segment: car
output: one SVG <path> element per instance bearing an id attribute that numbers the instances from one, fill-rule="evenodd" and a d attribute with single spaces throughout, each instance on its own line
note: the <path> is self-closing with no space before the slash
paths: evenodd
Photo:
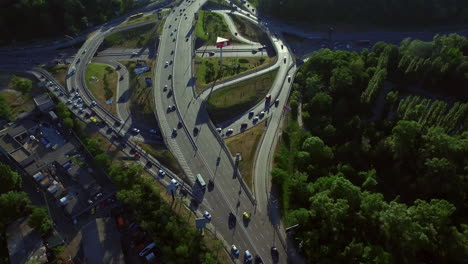
<path id="1" fill-rule="evenodd" d="M 165 63 L 165 67 L 168 67 L 169 63 L 167 60 Z"/>
<path id="2" fill-rule="evenodd" d="M 209 222 L 211 220 L 211 216 L 209 212 L 205 210 L 203 213 L 203 215 Z"/>
<path id="3" fill-rule="evenodd" d="M 176 40 L 176 38 L 173 38 L 173 42 L 177 41 Z"/>
<path id="4" fill-rule="evenodd" d="M 61 89 L 59 87 L 55 87 L 54 91 L 59 91 Z"/>
<path id="5" fill-rule="evenodd" d="M 220 132 L 221 134 L 222 128 L 218 128 L 220 127 L 216 128 L 216 130 L 219 134 Z"/>
<path id="6" fill-rule="evenodd" d="M 77 92 L 75 92 L 75 97 L 79 97 L 79 93 Z"/>
<path id="7" fill-rule="evenodd" d="M 94 201 L 96 201 L 100 199 L 101 197 L 102 199 L 103 194 L 101 193 L 97 193 L 94 197 Z"/>
<path id="8" fill-rule="evenodd" d="M 171 180 L 171 184 L 174 184 L 172 185 L 178 186 L 179 184 L 177 180 L 173 178 Z"/>
<path id="9" fill-rule="evenodd" d="M 78 104 L 76 103 L 74 103 L 73 108 L 78 108 Z"/>
<path id="10" fill-rule="evenodd" d="M 160 177 L 164 177 L 166 174 L 166 172 L 165 171 L 160 169 L 158 172 L 158 174 Z"/>
<path id="11" fill-rule="evenodd" d="M 284 63 L 286 63 L 287 59 L 288 58 L 284 57 Z"/>
<path id="12" fill-rule="evenodd" d="M 179 121 L 177 127 L 179 129 L 183 127 L 183 125 L 181 121 Z"/>
<path id="13" fill-rule="evenodd" d="M 144 249 L 139 252 L 139 256 L 143 257 L 144 256 L 152 249 L 155 247 L 155 243 L 153 242 L 151 243 L 144 248 Z"/>
<path id="14" fill-rule="evenodd" d="M 258 120 L 258 117 L 254 117 L 252 120 L 254 124 L 255 123 L 258 122 L 259 118 Z"/>
<path id="15" fill-rule="evenodd" d="M 263 264 L 263 261 L 259 255 L 256 255 L 255 258 L 254 263 L 257 264 Z"/>
<path id="16" fill-rule="evenodd" d="M 263 112 L 262 110 L 259 114 L 259 118 L 263 118 L 265 114 L 264 110 Z"/>
<path id="17" fill-rule="evenodd" d="M 253 259 L 253 258 L 250 252 L 248 251 L 250 250 L 246 250 L 244 253 L 245 259 L 247 262 L 251 262 Z"/>
<path id="18" fill-rule="evenodd" d="M 138 52 L 132 52 L 132 55 L 138 55 Z"/>
<path id="19" fill-rule="evenodd" d="M 91 106 L 96 106 L 98 104 L 94 101 L 92 101 L 91 104 Z"/>
<path id="20" fill-rule="evenodd" d="M 241 129 L 243 129 L 247 128 L 248 124 L 244 122 L 244 123 L 241 124 Z"/>
<path id="21" fill-rule="evenodd" d="M 122 74 L 119 79 L 119 81 L 122 81 L 124 78 Z"/>
<path id="22" fill-rule="evenodd" d="M 246 212 L 244 210 L 243 215 L 244 219 L 250 219 L 250 215 Z"/>
<path id="23" fill-rule="evenodd" d="M 289 84 L 291 81 L 291 76 L 289 74 L 288 77 L 287 76 L 288 79 Z"/>
<path id="24" fill-rule="evenodd" d="M 172 74 L 169 74 L 168 76 L 168 80 L 172 79 Z"/>
<path id="25" fill-rule="evenodd" d="M 274 246 L 272 247 L 271 248 L 271 255 L 274 262 L 277 262 L 279 259 L 279 253 L 276 247 Z"/>
<path id="26" fill-rule="evenodd" d="M 172 111 L 175 111 L 176 110 L 176 106 L 174 105 L 172 105 L 171 108 Z"/>
<path id="27" fill-rule="evenodd" d="M 151 168 L 153 164 L 149 161 L 148 160 L 145 166 L 147 168 Z"/>
<path id="28" fill-rule="evenodd" d="M 215 54 L 215 52 L 211 51 L 210 53 L 209 51 L 209 56 L 214 56 Z"/>
<path id="29" fill-rule="evenodd" d="M 150 129 L 149 132 L 150 133 L 155 134 L 158 132 L 154 129 Z"/>
<path id="30" fill-rule="evenodd" d="M 168 28 L 171 28 L 172 25 L 171 26 L 169 23 Z"/>
<path id="31" fill-rule="evenodd" d="M 193 132 L 194 136 L 197 136 L 199 132 L 199 129 L 196 127 L 194 127 Z"/>
<path id="32" fill-rule="evenodd" d="M 73 103 L 72 102 L 72 100 L 68 99 L 66 103 L 69 104 Z"/>
<path id="33" fill-rule="evenodd" d="M 87 49 L 84 49 L 82 53 L 83 54 L 85 54 L 87 51 Z"/>
<path id="34" fill-rule="evenodd" d="M 171 61 L 173 60 L 169 61 L 169 65 L 172 65 L 173 61 Z"/>
<path id="35" fill-rule="evenodd" d="M 271 94 L 267 94 L 265 97 L 265 99 L 267 103 L 271 101 Z"/>
<path id="36" fill-rule="evenodd" d="M 134 133 L 138 133 L 141 131 L 137 128 L 132 128 L 132 130 Z"/>
<path id="37" fill-rule="evenodd" d="M 276 99 L 275 102 L 275 106 L 278 107 L 279 103 L 279 99 Z"/>
<path id="38" fill-rule="evenodd" d="M 177 32 L 177 28 L 176 29 L 175 27 L 174 32 Z"/>
<path id="39" fill-rule="evenodd" d="M 170 54 L 173 55 L 174 54 L 174 50 L 172 50 Z"/>
<path id="40" fill-rule="evenodd" d="M 284 47 L 282 44 L 281 47 L 282 51 Z"/>
<path id="41" fill-rule="evenodd" d="M 141 154 L 139 152 L 135 152 L 133 153 L 134 157 L 139 158 L 141 157 Z"/>
<path id="42" fill-rule="evenodd" d="M 79 113 L 83 113 L 84 112 L 84 108 L 82 107 L 80 108 L 79 109 Z"/>
<path id="43" fill-rule="evenodd" d="M 232 245 L 231 247 L 231 251 L 234 256 L 237 257 L 239 256 L 240 252 L 235 245 Z"/>
<path id="44" fill-rule="evenodd" d="M 172 135 L 175 136 L 177 135 L 177 130 L 175 127 L 172 132 Z"/>
<path id="45" fill-rule="evenodd" d="M 226 134 L 232 134 L 233 133 L 233 129 L 231 128 L 227 130 Z"/>
<path id="46" fill-rule="evenodd" d="M 252 118 L 254 114 L 254 111 L 250 111 L 248 116 L 250 117 L 248 118 Z"/>
<path id="47" fill-rule="evenodd" d="M 78 58 L 76 62 L 76 64 L 80 63 L 81 59 L 82 58 Z"/>
<path id="48" fill-rule="evenodd" d="M 174 32 L 175 31 L 171 31 L 170 36 L 173 36 Z"/>

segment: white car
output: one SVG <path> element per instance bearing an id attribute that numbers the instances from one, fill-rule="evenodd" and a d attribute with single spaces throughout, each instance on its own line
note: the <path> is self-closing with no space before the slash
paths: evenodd
<path id="1" fill-rule="evenodd" d="M 176 186 L 180 185 L 179 184 L 177 180 L 175 179 L 171 179 L 171 183 L 175 185 Z"/>
<path id="2" fill-rule="evenodd" d="M 132 131 L 136 133 L 139 133 L 140 131 L 140 130 L 136 128 L 132 128 Z"/>
<path id="3" fill-rule="evenodd" d="M 260 118 L 263 118 L 265 114 L 264 110 L 263 112 L 262 110 L 259 115 Z"/>
<path id="4" fill-rule="evenodd" d="M 203 213 L 204 217 L 209 221 L 211 221 L 211 216 L 209 212 L 205 210 Z"/>
<path id="5" fill-rule="evenodd" d="M 92 101 L 91 104 L 92 106 L 96 106 L 98 104 L 94 101 Z"/>
<path id="6" fill-rule="evenodd" d="M 165 63 L 165 67 L 168 67 L 169 63 L 167 60 Z"/>
<path id="7" fill-rule="evenodd" d="M 144 256 L 152 249 L 155 247 L 155 243 L 153 243 L 155 242 L 151 243 L 144 248 L 139 254 L 139 256 L 143 257 Z"/>
<path id="8" fill-rule="evenodd" d="M 164 177 L 166 173 L 165 171 L 160 169 L 158 172 L 158 176 L 159 175 L 162 177 Z"/>
<path id="9" fill-rule="evenodd" d="M 234 256 L 239 256 L 240 252 L 235 245 L 232 245 L 231 247 L 231 251 Z"/>
<path id="10" fill-rule="evenodd" d="M 245 257 L 247 261 L 252 261 L 253 259 L 252 255 L 251 254 L 247 249 L 244 254 L 245 254 Z"/>
<path id="11" fill-rule="evenodd" d="M 221 133 L 222 129 L 223 128 L 218 128 L 216 129 L 218 133 Z"/>
<path id="12" fill-rule="evenodd" d="M 166 91 L 168 87 L 167 85 L 164 85 L 163 91 Z"/>
<path id="13" fill-rule="evenodd" d="M 67 104 L 71 104 L 72 102 L 69 98 L 67 101 Z"/>
<path id="14" fill-rule="evenodd" d="M 138 52 L 132 52 L 132 55 L 138 55 Z"/>

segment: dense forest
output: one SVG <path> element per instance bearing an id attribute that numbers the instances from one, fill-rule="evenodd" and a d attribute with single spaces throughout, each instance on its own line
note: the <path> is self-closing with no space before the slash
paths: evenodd
<path id="1" fill-rule="evenodd" d="M 41 38 L 63 34 L 67 34 L 72 35 L 91 26 L 100 24 L 135 7 L 135 0 L 27 0 L 7 0 L 0 3 L 0 30 L 3 34 L 0 38 L 0 45 L 14 41 L 30 40 L 39 37 Z"/>
<path id="2" fill-rule="evenodd" d="M 430 1 L 410 0 L 395 0 L 391 1 L 383 0 L 370 1 L 366 0 L 338 0 L 332 1 L 310 0 L 264 0 L 260 1 L 261 9 L 274 16 L 280 18 L 287 20 L 296 20 L 302 22 L 309 22 L 322 24 L 327 23 L 339 23 L 366 24 L 386 26 L 392 26 L 396 25 L 401 26 L 418 26 L 454 24 L 461 24 L 468 23 L 468 1 L 464 0 L 434 0 Z"/>
<path id="3" fill-rule="evenodd" d="M 379 42 L 370 50 L 364 50 L 360 53 L 323 49 L 311 55 L 297 73 L 290 101 L 291 117 L 283 134 L 279 150 L 275 157 L 276 168 L 272 170 L 273 181 L 280 187 L 282 209 L 288 225 L 300 224 L 292 233 L 309 263 L 459 263 L 468 258 L 468 158 L 468 40 L 454 34 L 447 36 L 436 36 L 432 42 L 405 39 L 399 47 Z"/>

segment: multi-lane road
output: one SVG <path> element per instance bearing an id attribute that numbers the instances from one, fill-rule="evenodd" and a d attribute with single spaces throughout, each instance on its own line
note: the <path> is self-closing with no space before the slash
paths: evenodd
<path id="1" fill-rule="evenodd" d="M 205 181 L 212 180 L 214 184 L 214 189 L 197 193 L 204 198 L 200 206 L 204 210 L 208 210 L 213 216 L 211 223 L 217 232 L 221 233 L 228 244 L 235 244 L 242 252 L 246 250 L 259 255 L 265 263 L 271 263 L 270 247 L 275 246 L 280 250 L 280 263 L 287 263 L 286 248 L 278 236 L 277 223 L 278 219 L 272 219 L 265 204 L 264 198 L 258 203 L 236 173 L 237 169 L 231 153 L 227 149 L 218 133 L 211 122 L 206 110 L 203 97 L 198 97 L 194 94 L 193 67 L 194 45 L 193 36 L 186 37 L 187 33 L 192 31 L 194 15 L 205 1 L 200 0 L 189 2 L 185 1 L 167 18 L 160 41 L 155 77 L 156 83 L 154 93 L 156 108 L 156 115 L 168 146 L 183 166 L 184 170 L 194 184 L 194 190 L 199 190 L 198 185 L 195 181 L 195 175 L 200 174 L 204 177 Z M 290 86 L 286 74 L 292 74 L 295 70 L 291 66 L 292 60 L 285 47 L 281 48 L 281 40 L 273 39 L 275 47 L 281 59 L 272 67 L 278 67 L 279 71 L 272 90 L 275 98 L 279 96 L 282 102 L 277 109 L 282 109 Z M 230 213 L 236 215 L 237 223 L 235 228 L 229 228 L 228 221 Z M 244 211 L 252 215 L 249 224 L 244 224 L 242 215 Z M 173 96 L 167 97 L 164 88 L 167 84 L 168 89 L 173 91 Z M 171 105 L 176 105 L 176 111 L 167 111 Z M 234 80 L 238 82 L 251 77 L 244 77 Z M 174 62 L 166 67 L 166 62 Z M 258 109 L 265 108 L 259 104 Z M 278 114 L 282 111 L 276 110 Z"/>

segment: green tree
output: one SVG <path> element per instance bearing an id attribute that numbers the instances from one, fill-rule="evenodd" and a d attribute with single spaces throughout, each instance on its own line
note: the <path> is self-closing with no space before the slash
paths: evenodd
<path id="1" fill-rule="evenodd" d="M 11 108 L 11 107 L 6 100 L 1 94 L 0 96 L 0 117 L 3 118 L 4 118 L 9 121 L 12 121 L 13 117 L 13 111 Z"/>
<path id="2" fill-rule="evenodd" d="M 45 235 L 52 227 L 52 220 L 50 219 L 46 208 L 42 207 L 34 207 L 32 210 L 28 224 L 42 235 Z"/>
<path id="3" fill-rule="evenodd" d="M 64 119 L 63 120 L 62 122 L 65 127 L 70 129 L 73 128 L 74 124 L 73 119 L 72 119 L 68 117 Z"/>
<path id="4" fill-rule="evenodd" d="M 103 153 L 96 155 L 94 158 L 95 163 L 103 168 L 107 169 L 111 162 L 111 161 L 108 155 L 104 153 Z"/>
<path id="5" fill-rule="evenodd" d="M 85 144 L 89 152 L 94 156 L 101 154 L 103 151 L 101 147 L 101 142 L 97 139 L 93 138 L 89 138 L 85 140 Z"/>
<path id="6" fill-rule="evenodd" d="M 21 177 L 17 172 L 12 170 L 10 166 L 6 164 L 0 162 L 0 182 L 2 183 L 0 187 L 0 194 L 2 194 L 12 190 L 18 190 L 21 186 Z"/>
<path id="7" fill-rule="evenodd" d="M 16 89 L 17 89 L 23 93 L 24 94 L 29 93 L 32 87 L 32 81 L 28 79 L 19 77 L 14 75 L 12 78 L 12 82 Z"/>
<path id="8" fill-rule="evenodd" d="M 29 198 L 26 193 L 22 192 L 9 191 L 0 195 L 0 208 L 2 208 L 2 213 L 0 216 L 0 229 L 2 229 L 9 223 L 20 216 L 24 212 L 30 207 L 31 203 Z"/>

